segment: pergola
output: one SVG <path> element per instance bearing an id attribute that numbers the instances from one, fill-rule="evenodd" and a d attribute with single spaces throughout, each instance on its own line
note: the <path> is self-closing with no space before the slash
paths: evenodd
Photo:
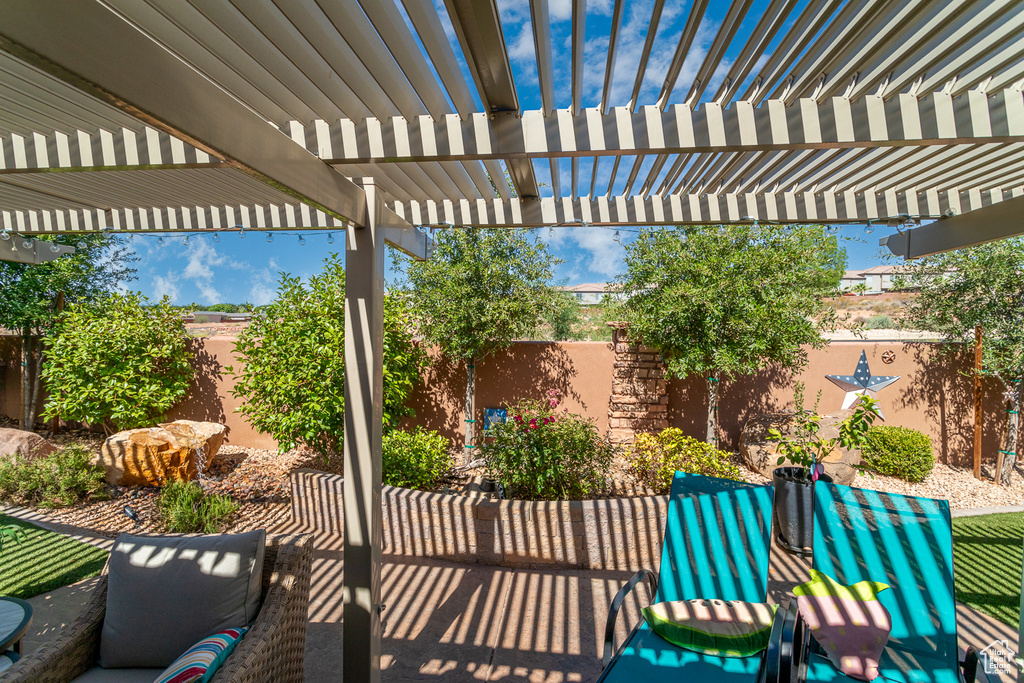
<path id="1" fill-rule="evenodd" d="M 1024 3 L 1019 0 L 773 0 L 608 2 L 520 0 L 519 44 L 532 37 L 536 71 L 515 69 L 496 0 L 417 0 L 0 0 L 0 229 L 26 236 L 43 233 L 320 229 L 346 232 L 347 303 L 346 344 L 344 675 L 349 682 L 379 679 L 381 510 L 382 301 L 385 242 L 422 259 L 430 243 L 421 226 L 607 226 L 749 222 L 877 224 L 896 228 L 881 243 L 909 258 L 1024 233 Z M 636 65 L 621 60 L 628 21 L 646 25 Z M 566 61 L 552 35 L 552 11 L 570 10 Z M 556 71 L 568 73 L 568 88 L 556 90 Z M 525 111 L 520 101 L 532 97 L 541 108 Z M 538 183 L 538 172 L 550 174 L 550 188 Z M 641 101 L 653 83 L 658 97 Z"/>

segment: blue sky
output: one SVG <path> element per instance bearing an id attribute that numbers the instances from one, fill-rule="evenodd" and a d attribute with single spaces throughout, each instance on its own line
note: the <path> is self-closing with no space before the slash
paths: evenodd
<path id="1" fill-rule="evenodd" d="M 158 234 L 135 235 L 130 245 L 141 260 L 136 264 L 139 279 L 126 284 L 127 288 L 140 291 L 151 299 L 168 295 L 175 304 L 253 303 L 264 304 L 273 299 L 280 271 L 305 277 L 319 272 L 323 260 L 330 252 L 343 250 L 342 234 L 334 233 L 335 244 L 328 244 L 326 233 L 305 234 L 305 245 L 298 245 L 298 233 L 276 234 L 272 243 L 267 243 L 265 234 L 246 232 L 243 239 L 236 233 L 221 233 L 219 242 L 214 242 L 211 235 L 189 236 L 188 244 L 182 244 L 183 235 L 165 235 L 161 246 Z M 570 284 L 608 281 L 622 271 L 624 247 L 616 241 L 614 229 L 573 226 L 538 230 L 538 235 L 563 262 L 556 268 L 555 279 Z M 838 234 L 848 254 L 849 268 L 865 268 L 883 263 L 877 241 L 880 230 L 866 236 L 861 226 L 843 226 Z M 631 228 L 619 230 L 619 240 L 627 243 L 634 235 Z"/>
<path id="2" fill-rule="evenodd" d="M 329 252 L 343 249 L 343 237 L 336 232 L 334 244 L 328 244 L 326 233 L 305 234 L 305 245 L 300 245 L 298 233 L 276 234 L 269 244 L 265 235 L 249 232 L 241 239 L 237 233 L 222 233 L 218 243 L 210 236 L 192 236 L 182 245 L 183 235 L 165 235 L 161 245 L 157 234 L 135 236 L 132 246 L 140 258 L 137 280 L 126 285 L 156 299 L 166 294 L 177 304 L 266 303 L 272 299 L 280 271 L 305 277 L 317 272 Z M 570 226 L 538 231 L 562 263 L 556 270 L 556 280 L 571 284 L 608 281 L 621 272 L 623 251 L 613 228 Z M 522 108 L 526 110 L 542 108 L 528 3 L 523 0 L 499 0 L 501 17 Z M 631 0 L 626 6 L 609 101 L 615 106 L 628 104 L 651 15 L 653 0 Z M 601 101 L 613 0 L 588 1 L 583 80 L 583 106 L 598 106 Z M 691 1 L 666 2 L 639 97 L 642 104 L 656 101 L 680 36 L 688 18 Z M 553 52 L 555 107 L 566 108 L 570 105 L 571 0 L 550 0 L 550 14 Z M 681 102 L 714 39 L 729 3 L 711 3 L 685 61 L 669 102 Z M 866 236 L 862 226 L 847 226 L 839 231 L 849 256 L 849 268 L 865 268 L 882 262 L 877 242 L 885 228 Z M 732 44 L 741 46 L 753 30 L 768 0 L 754 0 Z M 701 100 L 713 97 L 735 55 L 727 52 L 718 71 L 711 78 Z M 471 80 L 442 0 L 434 1 L 467 78 Z M 604 158 L 599 164 L 594 191 L 603 195 L 610 187 L 612 161 Z M 624 156 L 611 194 L 622 194 L 635 158 Z M 534 165 L 543 196 L 552 195 L 549 163 L 539 162 Z M 578 193 L 588 195 L 593 161 L 584 159 L 580 164 Z M 563 195 L 571 189 L 571 164 L 566 158 L 557 164 Z M 653 161 L 653 156 L 642 165 L 634 191 L 641 185 Z M 628 241 L 634 232 L 623 228 L 618 239 Z M 655 182 L 660 182 L 670 165 L 665 165 Z M 808 0 L 800 1 L 794 17 Z"/>

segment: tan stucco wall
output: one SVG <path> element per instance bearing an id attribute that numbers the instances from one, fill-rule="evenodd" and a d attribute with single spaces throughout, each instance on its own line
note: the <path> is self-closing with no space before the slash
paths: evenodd
<path id="1" fill-rule="evenodd" d="M 841 408 L 844 392 L 824 378 L 828 374 L 852 374 L 862 350 L 866 350 L 871 371 L 879 375 L 901 375 L 901 379 L 878 394 L 887 424 L 916 428 L 931 436 L 939 461 L 955 464 L 970 464 L 973 451 L 973 381 L 968 375 L 970 358 L 958 365 L 934 358 L 936 347 L 933 343 L 865 342 L 834 342 L 824 349 L 808 350 L 808 365 L 795 379 L 805 382 L 808 408 L 821 389 L 820 412 L 831 412 Z M 477 406 L 481 428 L 483 408 L 500 406 L 526 398 L 542 399 L 549 388 L 559 390 L 564 408 L 593 418 L 601 432 L 606 430 L 614 360 L 610 342 L 522 342 L 477 362 Z M 228 425 L 227 443 L 263 448 L 276 448 L 274 440 L 250 427 L 235 410 L 241 402 L 229 395 L 234 383 L 223 367 L 234 364 L 234 337 L 222 336 L 194 340 L 198 373 L 188 396 L 168 417 L 218 421 Z M 735 449 L 743 423 L 752 415 L 792 408 L 793 379 L 788 371 L 767 370 L 750 377 L 723 382 L 720 412 L 723 446 Z M 406 421 L 408 425 L 421 425 L 437 430 L 458 444 L 462 443 L 465 366 L 446 362 L 432 352 L 435 361 L 410 399 L 417 416 Z M 669 381 L 669 423 L 698 438 L 703 436 L 705 416 L 705 382 L 699 377 Z M 16 338 L 0 338 L 0 410 L 14 418 L 20 413 L 19 365 Z M 991 380 L 985 383 L 985 413 L 983 451 L 986 461 L 994 460 L 1006 423 L 998 384 Z M 882 353 L 892 350 L 896 360 L 890 365 L 882 363 Z"/>

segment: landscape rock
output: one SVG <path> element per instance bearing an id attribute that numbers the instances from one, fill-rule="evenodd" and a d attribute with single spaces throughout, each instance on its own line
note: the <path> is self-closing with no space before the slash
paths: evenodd
<path id="1" fill-rule="evenodd" d="M 8 428 L 0 428 L 0 459 L 4 459 L 19 455 L 27 459 L 32 459 L 45 456 L 57 450 L 56 446 L 34 432 Z"/>
<path id="2" fill-rule="evenodd" d="M 117 486 L 161 486 L 172 481 L 188 481 L 196 479 L 201 470 L 205 472 L 213 462 L 223 442 L 226 426 L 217 423 L 179 420 L 154 427 L 129 430 L 111 436 L 104 442 L 96 462 L 104 467 L 106 483 Z"/>
<path id="3" fill-rule="evenodd" d="M 770 479 L 773 471 L 776 467 L 794 465 L 787 460 L 780 465 L 778 461 L 778 442 L 769 439 L 769 430 L 775 428 L 784 435 L 792 435 L 795 422 L 795 413 L 772 413 L 753 417 L 746 422 L 740 436 L 739 449 L 741 457 L 746 466 Z M 850 485 L 854 481 L 856 474 L 855 467 L 861 463 L 861 452 L 857 450 L 848 452 L 837 446 L 824 459 L 824 468 L 837 484 Z M 837 439 L 839 435 L 839 424 L 853 414 L 851 410 L 843 410 L 822 416 L 818 437 L 825 439 Z"/>

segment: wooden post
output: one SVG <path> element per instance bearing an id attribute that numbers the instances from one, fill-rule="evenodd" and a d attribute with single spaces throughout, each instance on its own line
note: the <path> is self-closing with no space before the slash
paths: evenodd
<path id="1" fill-rule="evenodd" d="M 973 472 L 976 479 L 981 479 L 982 422 L 982 393 L 981 380 L 982 358 L 982 325 L 977 325 L 975 329 L 975 364 L 974 397 L 975 410 L 974 423 L 974 453 Z"/>

